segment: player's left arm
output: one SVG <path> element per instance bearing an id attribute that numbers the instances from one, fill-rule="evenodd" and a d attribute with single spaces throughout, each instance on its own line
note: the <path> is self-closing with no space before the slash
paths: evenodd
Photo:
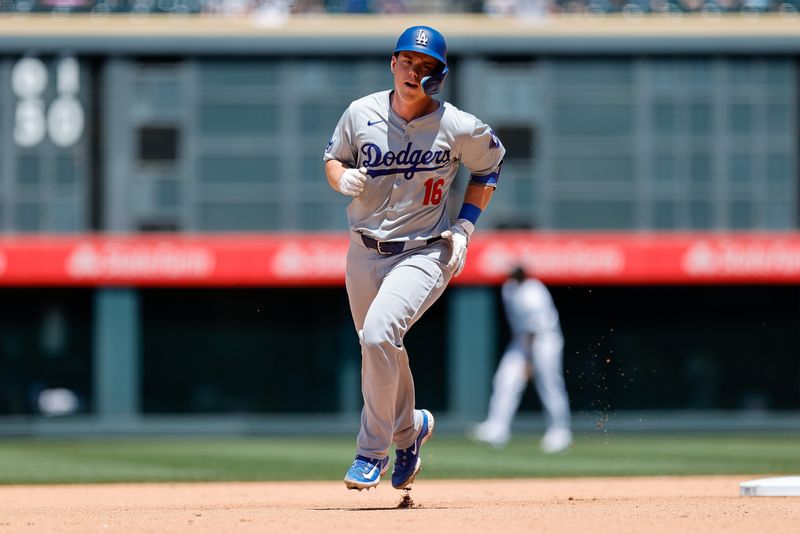
<path id="1" fill-rule="evenodd" d="M 456 221 L 442 236 L 451 241 L 452 251 L 448 266 L 455 278 L 461 273 L 465 264 L 467 246 L 474 231 L 478 218 L 488 205 L 492 197 L 498 181 L 505 151 L 503 145 L 491 129 L 475 118 L 475 126 L 462 152 L 463 162 L 472 173 L 465 193 L 463 202 Z"/>
<path id="2" fill-rule="evenodd" d="M 465 266 L 467 246 L 474 231 L 478 216 L 488 206 L 495 189 L 495 185 L 471 181 L 466 188 L 462 205 L 456 222 L 441 235 L 452 243 L 452 253 L 447 267 L 452 270 L 455 278 L 459 275 Z"/>
<path id="3" fill-rule="evenodd" d="M 472 117 L 474 121 L 471 133 L 463 138 L 463 144 L 460 151 L 463 163 L 471 173 L 462 204 L 456 222 L 465 228 L 468 239 L 472 235 L 479 216 L 487 207 L 497 186 L 504 157 L 506 152 L 504 146 L 491 128 L 476 118 Z"/>
<path id="4" fill-rule="evenodd" d="M 487 208 L 490 202 L 496 188 L 496 184 L 487 184 L 471 181 L 467 186 L 462 205 L 457 222 L 468 227 L 468 231 L 470 236 L 474 230 L 475 223 L 477 222 L 477 216 Z M 477 208 L 477 213 L 474 208 Z"/>

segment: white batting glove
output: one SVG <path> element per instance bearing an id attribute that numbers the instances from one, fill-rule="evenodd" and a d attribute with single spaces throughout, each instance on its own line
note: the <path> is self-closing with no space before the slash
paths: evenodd
<path id="1" fill-rule="evenodd" d="M 367 170 L 364 166 L 360 168 L 351 168 L 344 171 L 339 180 L 339 190 L 342 194 L 355 197 L 359 196 L 364 189 L 367 178 Z"/>
<path id="2" fill-rule="evenodd" d="M 471 232 L 468 230 L 474 230 L 472 223 L 465 221 L 469 226 L 460 224 L 460 220 L 440 235 L 451 243 L 451 257 L 446 267 L 453 272 L 453 277 L 458 277 L 461 273 L 465 265 L 466 256 L 468 243 Z"/>

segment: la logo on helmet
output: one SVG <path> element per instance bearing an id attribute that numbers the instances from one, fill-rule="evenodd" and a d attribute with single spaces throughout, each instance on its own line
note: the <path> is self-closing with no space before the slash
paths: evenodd
<path id="1" fill-rule="evenodd" d="M 416 44 L 422 46 L 427 46 L 428 42 L 428 38 L 424 30 L 419 28 L 418 33 L 416 39 Z"/>

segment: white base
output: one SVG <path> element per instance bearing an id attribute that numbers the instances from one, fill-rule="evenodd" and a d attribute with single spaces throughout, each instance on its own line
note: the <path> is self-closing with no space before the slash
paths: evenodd
<path id="1" fill-rule="evenodd" d="M 800 496 L 800 476 L 789 476 L 785 477 L 763 478 L 740 483 L 740 490 L 739 494 L 742 496 Z"/>

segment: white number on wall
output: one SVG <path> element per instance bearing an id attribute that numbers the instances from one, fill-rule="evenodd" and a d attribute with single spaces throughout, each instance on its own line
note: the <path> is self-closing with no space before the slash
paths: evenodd
<path id="1" fill-rule="evenodd" d="M 78 142 L 83 134 L 85 127 L 84 110 L 78 98 L 80 82 L 80 67 L 75 57 L 66 57 L 59 59 L 56 65 L 56 84 L 57 96 L 46 110 L 44 96 L 48 83 L 48 71 L 44 62 L 37 58 L 27 57 L 16 62 L 12 71 L 12 88 L 18 100 L 15 114 L 14 139 L 20 147 L 34 147 L 44 140 L 47 134 L 54 145 L 61 147 L 69 147 Z"/>
<path id="2" fill-rule="evenodd" d="M 13 91 L 18 99 L 15 116 L 14 135 L 15 142 L 19 145 L 25 147 L 31 147 L 40 143 L 44 138 L 46 132 L 43 95 L 47 85 L 48 77 L 47 69 L 42 61 L 37 58 L 23 58 L 13 66 L 11 78 Z"/>
<path id="3" fill-rule="evenodd" d="M 83 109 L 79 101 L 74 96 L 68 95 L 61 95 L 54 100 L 49 109 L 47 119 L 49 137 L 56 146 L 63 147 L 68 147 L 73 145 L 79 141 L 84 129 L 84 116 Z"/>
<path id="4" fill-rule="evenodd" d="M 37 145 L 44 139 L 46 132 L 44 116 L 44 104 L 42 100 L 38 99 L 23 99 L 18 102 L 15 115 L 14 135 L 14 139 L 17 144 L 23 147 L 32 147 Z"/>

